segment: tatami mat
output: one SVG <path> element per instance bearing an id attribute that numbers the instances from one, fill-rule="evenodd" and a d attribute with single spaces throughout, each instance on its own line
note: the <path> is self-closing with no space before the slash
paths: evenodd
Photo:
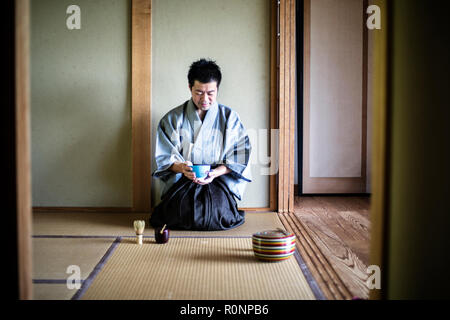
<path id="1" fill-rule="evenodd" d="M 46 279 L 57 280 L 66 279 L 73 273 L 67 273 L 68 267 L 72 265 L 78 266 L 81 274 L 81 279 L 86 279 L 100 260 L 105 254 L 116 238 L 38 238 L 34 237 L 32 241 L 33 263 L 33 280 L 48 280 Z"/>
<path id="2" fill-rule="evenodd" d="M 246 214 L 246 223 L 232 230 L 208 232 L 171 230 L 171 237 L 168 243 L 163 245 L 156 244 L 153 237 L 155 231 L 147 225 L 144 235 L 144 245 L 139 246 L 135 244 L 134 220 L 148 220 L 148 215 L 124 213 L 34 213 L 33 218 L 33 289 L 34 299 L 166 299 L 213 300 L 228 299 L 264 300 L 293 299 L 314 299 L 313 289 L 316 297 L 320 297 L 314 280 L 304 264 L 299 265 L 297 259 L 293 257 L 286 261 L 275 263 L 261 262 L 254 257 L 251 245 L 251 235 L 259 231 L 278 228 L 284 228 L 277 214 L 273 212 L 251 212 Z M 72 265 L 80 267 L 82 286 L 80 290 L 68 289 L 66 281 L 71 274 L 67 273 L 67 268 Z"/>
<path id="3" fill-rule="evenodd" d="M 130 235 L 134 233 L 133 224 L 133 220 L 148 220 L 149 214 L 110 213 L 98 213 L 90 212 L 72 213 L 68 212 L 60 213 L 50 213 L 42 212 L 33 214 L 33 235 L 93 235 L 97 236 L 104 235 Z"/>
<path id="4" fill-rule="evenodd" d="M 133 227 L 133 220 L 145 220 L 148 222 L 149 215 L 143 214 L 113 213 L 33 213 L 33 235 L 61 235 L 118 236 L 130 236 L 135 234 Z M 246 214 L 246 220 L 244 224 L 231 230 L 223 231 L 199 231 L 201 232 L 171 230 L 171 235 L 178 236 L 250 236 L 254 233 L 260 231 L 279 227 L 284 228 L 275 212 L 250 212 Z M 147 225 L 143 236 L 154 236 L 154 229 Z"/>
<path id="5" fill-rule="evenodd" d="M 149 240 L 142 246 L 136 245 L 133 238 L 123 238 L 102 269 L 89 286 L 83 286 L 79 295 L 83 299 L 122 299 L 207 300 L 212 299 L 219 300 L 226 299 L 265 300 L 316 299 L 294 256 L 282 262 L 261 262 L 254 257 L 252 249 L 251 238 L 183 238 L 171 238 L 167 244 L 157 244 Z"/>
<path id="6" fill-rule="evenodd" d="M 77 289 L 69 289 L 66 284 L 42 283 L 33 283 L 33 299 L 38 300 L 70 300 L 75 293 L 76 293 Z"/>

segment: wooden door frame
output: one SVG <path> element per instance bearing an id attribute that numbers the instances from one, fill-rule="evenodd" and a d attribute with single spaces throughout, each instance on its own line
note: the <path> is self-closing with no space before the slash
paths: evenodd
<path id="1" fill-rule="evenodd" d="M 277 60 L 277 90 L 276 94 L 277 98 L 277 105 L 272 106 L 274 111 L 270 118 L 279 120 L 271 125 L 277 125 L 279 130 L 279 150 L 278 197 L 278 202 L 276 208 L 279 213 L 294 213 L 295 147 L 296 140 L 295 135 L 296 99 L 297 80 L 296 82 L 296 0 L 282 0 L 273 2 L 278 2 Z"/>
<path id="2" fill-rule="evenodd" d="M 288 201 L 293 211 L 294 179 L 294 151 L 293 147 L 295 142 L 295 67 L 295 0 L 268 0 L 271 4 L 270 77 L 270 129 L 280 129 L 280 124 L 277 119 L 285 119 L 285 114 L 278 114 L 280 102 L 280 85 L 281 73 L 280 62 L 286 54 L 289 62 L 283 67 L 283 73 L 290 85 L 285 87 L 288 99 L 283 98 L 283 105 L 287 114 L 287 123 L 283 126 L 284 130 L 283 141 L 280 137 L 279 143 L 288 146 L 282 153 L 280 148 L 279 156 L 286 154 L 290 155 L 285 159 L 291 163 L 287 166 L 278 165 L 283 168 L 282 175 L 270 175 L 269 180 L 269 207 L 249 208 L 239 208 L 246 211 L 279 211 L 280 198 L 284 203 Z M 152 0 L 133 0 L 132 16 L 132 123 L 133 131 L 132 135 L 133 155 L 133 210 L 147 213 L 151 212 L 150 194 L 151 190 L 151 56 L 151 10 Z M 277 199 L 277 180 L 281 176 L 288 182 L 288 188 L 283 188 L 282 196 L 278 190 L 278 202 Z M 286 43 L 286 51 L 280 52 L 280 39 L 289 39 Z M 280 24 L 289 20 L 285 28 L 280 28 Z M 280 10 L 281 7 L 288 7 L 285 11 Z M 279 164 L 283 163 L 279 158 Z M 279 182 L 278 186 L 284 186 Z"/>
<path id="3" fill-rule="evenodd" d="M 263 211 L 294 213 L 295 144 L 296 90 L 297 86 L 296 71 L 296 0 L 268 0 L 270 4 L 271 35 L 270 44 L 270 130 L 278 130 L 278 155 L 270 157 L 277 159 L 278 172 L 269 176 L 269 207 L 257 208 L 239 208 L 248 211 Z M 273 149 L 269 145 L 269 150 Z"/>

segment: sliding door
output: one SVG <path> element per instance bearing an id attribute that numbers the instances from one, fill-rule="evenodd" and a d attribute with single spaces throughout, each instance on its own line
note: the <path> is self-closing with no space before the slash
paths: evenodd
<path id="1" fill-rule="evenodd" d="M 367 159 L 367 34 L 364 21 L 364 0 L 342 0 L 338 1 L 316 0 L 305 0 L 304 25 L 304 91 L 302 193 L 366 193 Z"/>

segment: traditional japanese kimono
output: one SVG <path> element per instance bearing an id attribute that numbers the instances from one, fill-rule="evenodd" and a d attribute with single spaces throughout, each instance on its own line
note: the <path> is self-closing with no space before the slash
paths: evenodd
<path id="1" fill-rule="evenodd" d="M 158 127 L 156 136 L 155 157 L 157 168 L 153 173 L 154 177 L 160 178 L 164 183 L 161 202 L 154 210 L 149 222 L 155 227 L 166 224 L 167 228 L 176 229 L 205 230 L 224 230 L 233 228 L 244 223 L 244 212 L 237 209 L 237 204 L 235 198 L 241 200 L 246 184 L 251 181 L 250 170 L 248 165 L 251 148 L 249 139 L 237 113 L 228 107 L 215 103 L 208 110 L 202 122 L 191 99 L 167 113 L 161 120 Z M 231 172 L 216 178 L 208 185 L 199 185 L 188 179 L 182 173 L 175 173 L 168 169 L 175 161 L 184 162 L 188 160 L 195 164 L 210 164 L 212 169 L 222 164 L 230 168 Z"/>

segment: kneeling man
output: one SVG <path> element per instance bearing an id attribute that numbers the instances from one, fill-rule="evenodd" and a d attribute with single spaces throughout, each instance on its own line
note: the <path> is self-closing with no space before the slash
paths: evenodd
<path id="1" fill-rule="evenodd" d="M 251 181 L 250 170 L 248 165 L 251 148 L 250 141 L 238 114 L 229 107 L 219 104 L 216 100 L 222 76 L 219 66 L 213 61 L 201 59 L 191 65 L 188 74 L 188 80 L 191 99 L 170 111 L 160 120 L 157 131 L 155 151 L 156 169 L 152 174 L 164 182 L 161 202 L 154 210 L 150 219 L 151 225 L 155 227 L 166 225 L 172 229 L 207 230 L 226 230 L 244 224 L 244 211 L 238 210 L 235 198 L 241 200 L 246 184 Z M 192 164 L 204 164 L 212 166 L 205 178 L 198 178 L 193 171 Z"/>

